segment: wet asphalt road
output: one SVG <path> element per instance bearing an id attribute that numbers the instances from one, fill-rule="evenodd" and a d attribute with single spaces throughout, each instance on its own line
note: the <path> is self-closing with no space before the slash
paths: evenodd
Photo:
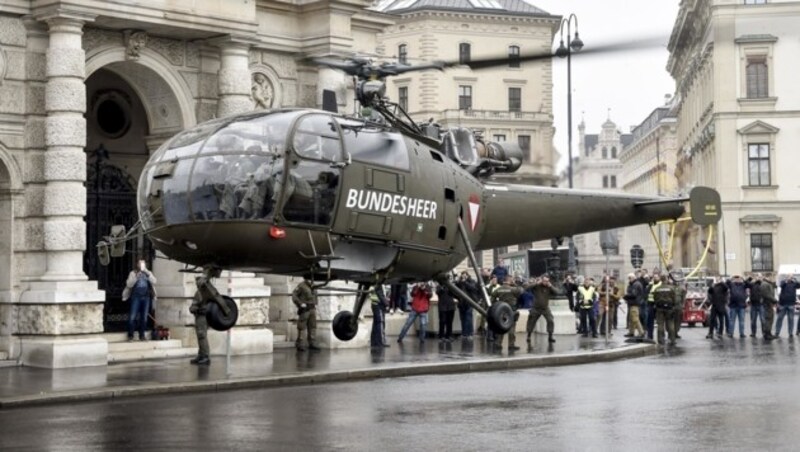
<path id="1" fill-rule="evenodd" d="M 490 373 L 413 377 L 342 384 L 136 399 L 122 401 L 0 410 L 0 449 L 5 450 L 292 450 L 404 451 L 419 450 L 792 450 L 800 450 L 800 368 L 797 363 L 800 338 L 765 343 L 759 339 L 705 340 L 703 329 L 684 329 L 682 344 L 657 356 L 626 361 L 579 366 Z"/>

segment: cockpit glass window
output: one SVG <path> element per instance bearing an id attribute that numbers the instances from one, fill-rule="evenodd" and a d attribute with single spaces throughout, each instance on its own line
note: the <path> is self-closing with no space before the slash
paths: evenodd
<path id="1" fill-rule="evenodd" d="M 336 123 L 333 118 L 327 115 L 314 114 L 302 118 L 298 123 L 293 142 L 296 153 L 302 158 L 327 161 L 340 161 L 342 156 L 341 144 Z"/>
<path id="2" fill-rule="evenodd" d="M 342 134 L 344 138 L 345 148 L 353 160 L 401 169 L 408 170 L 410 165 L 407 146 L 400 133 L 387 131 L 380 128 L 370 127 L 361 122 L 349 120 L 341 120 Z"/>
<path id="3" fill-rule="evenodd" d="M 226 220 L 235 219 L 258 220 L 272 217 L 282 179 L 283 165 L 283 157 L 276 155 L 272 156 L 265 154 L 253 154 L 249 155 L 219 155 L 199 157 L 193 171 L 190 186 L 190 196 L 194 220 Z"/>
<path id="4" fill-rule="evenodd" d="M 171 140 L 164 146 L 163 155 L 159 156 L 158 161 L 167 160 L 196 155 L 202 145 L 207 137 L 223 124 L 225 120 L 221 119 L 206 122 L 185 131 L 179 134 Z"/>
<path id="5" fill-rule="evenodd" d="M 222 153 L 245 153 L 249 154 L 262 153 L 283 154 L 285 150 L 285 144 L 289 129 L 294 119 L 303 112 L 280 112 L 255 117 L 250 119 L 235 120 L 219 130 L 204 144 L 201 154 Z"/>

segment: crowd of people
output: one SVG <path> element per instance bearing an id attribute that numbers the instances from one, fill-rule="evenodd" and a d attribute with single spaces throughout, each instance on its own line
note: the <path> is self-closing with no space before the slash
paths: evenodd
<path id="1" fill-rule="evenodd" d="M 507 303 L 514 311 L 514 325 L 508 333 L 508 348 L 512 351 L 518 349 L 515 330 L 520 308 L 529 310 L 525 339 L 529 344 L 536 324 L 541 317 L 545 318 L 549 342 L 553 344 L 554 318 L 549 306 L 550 297 L 566 296 L 571 311 L 575 313 L 577 333 L 584 337 L 596 337 L 621 327 L 627 330 L 626 338 L 672 345 L 679 339 L 687 296 L 687 285 L 681 273 L 640 270 L 627 275 L 627 284 L 622 284 L 613 276 L 604 276 L 598 281 L 591 277 L 568 275 L 564 281 L 553 283 L 547 275 L 524 279 L 510 275 L 502 260 L 493 270 L 483 269 L 480 275 L 492 303 L 500 301 Z M 781 282 L 778 293 L 770 276 L 755 274 L 745 280 L 740 276 L 714 279 L 709 285 L 702 309 L 708 308 L 709 339 L 723 337 L 723 331 L 730 338 L 734 337 L 734 329 L 738 321 L 739 337 L 745 338 L 745 313 L 749 310 L 750 337 L 755 337 L 760 323 L 763 337 L 768 341 L 780 336 L 785 317 L 790 335 L 800 335 L 800 318 L 794 331 L 796 292 L 800 286 L 792 275 Z M 455 312 L 459 312 L 462 328 L 461 338 L 471 341 L 476 333 L 498 346 L 503 343 L 503 337 L 494 335 L 481 317 L 477 331 L 473 333 L 473 311 L 471 306 L 445 286 L 427 282 L 414 285 L 399 284 L 391 286 L 391 295 L 380 302 L 380 313 L 410 312 L 397 340 L 401 344 L 416 320 L 420 319 L 420 331 L 427 331 L 428 312 L 436 298 L 439 322 L 438 339 L 449 343 L 454 339 L 453 328 Z M 480 285 L 466 270 L 454 279 L 459 291 L 486 307 Z M 384 334 L 373 337 L 372 346 L 387 346 Z M 620 310 L 624 313 L 624 325 L 620 325 Z M 418 339 L 423 342 L 426 338 L 423 332 Z"/>

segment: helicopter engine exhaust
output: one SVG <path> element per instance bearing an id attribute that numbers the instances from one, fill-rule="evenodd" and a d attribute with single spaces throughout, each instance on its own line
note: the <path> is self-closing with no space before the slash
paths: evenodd
<path id="1" fill-rule="evenodd" d="M 501 173 L 512 173 L 519 169 L 523 162 L 523 154 L 519 145 L 514 143 L 506 142 L 488 142 L 483 146 L 479 146 L 478 150 L 480 157 L 488 159 L 492 162 L 494 171 Z"/>

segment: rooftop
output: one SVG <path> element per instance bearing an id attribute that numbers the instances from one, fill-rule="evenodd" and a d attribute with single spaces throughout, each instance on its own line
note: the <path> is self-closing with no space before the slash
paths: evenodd
<path id="1" fill-rule="evenodd" d="M 550 13 L 523 0 L 381 0 L 373 7 L 379 11 L 389 13 L 403 13 L 422 10 L 438 10 L 480 12 L 494 14 L 505 14 L 539 16 L 552 16 Z"/>

